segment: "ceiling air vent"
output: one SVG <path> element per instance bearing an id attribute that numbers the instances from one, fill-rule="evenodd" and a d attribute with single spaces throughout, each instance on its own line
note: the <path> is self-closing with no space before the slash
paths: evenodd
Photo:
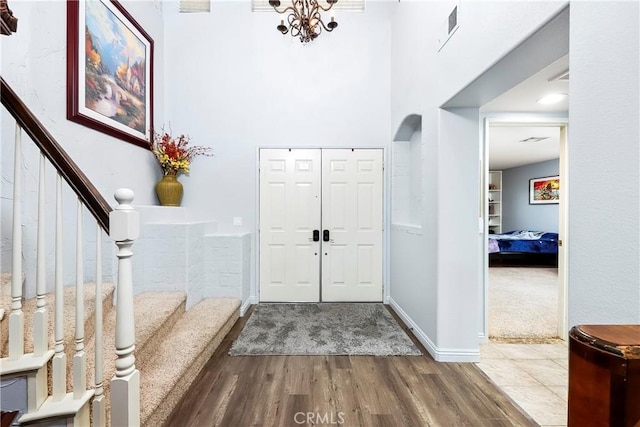
<path id="1" fill-rule="evenodd" d="M 549 139 L 549 137 L 531 137 L 524 139 L 519 141 L 519 142 L 526 143 L 533 143 L 540 142 L 544 140 Z"/>
<path id="2" fill-rule="evenodd" d="M 209 13 L 211 8 L 210 0 L 179 0 L 179 13 Z"/>
<path id="3" fill-rule="evenodd" d="M 438 39 L 438 51 L 440 51 L 452 36 L 456 32 L 459 27 L 459 23 L 460 1 L 458 0 L 453 1 L 453 7 L 450 11 L 440 31 L 440 36 Z"/>
<path id="4" fill-rule="evenodd" d="M 569 69 L 566 69 L 560 73 L 548 79 L 549 82 L 554 81 L 569 81 Z"/>

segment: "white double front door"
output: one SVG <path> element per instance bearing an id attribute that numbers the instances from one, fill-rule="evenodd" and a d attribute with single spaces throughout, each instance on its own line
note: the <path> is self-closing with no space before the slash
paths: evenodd
<path id="1" fill-rule="evenodd" d="M 316 302 L 320 301 L 381 302 L 383 295 L 382 275 L 383 177 L 383 149 L 261 149 L 260 155 L 260 302 Z"/>

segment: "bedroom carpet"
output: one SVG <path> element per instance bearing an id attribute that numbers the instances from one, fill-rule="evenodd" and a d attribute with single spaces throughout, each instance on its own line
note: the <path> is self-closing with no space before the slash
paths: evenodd
<path id="1" fill-rule="evenodd" d="M 230 356 L 251 355 L 369 355 L 380 356 L 403 355 L 421 355 L 420 351 L 389 313 L 383 304 L 361 303 L 324 303 L 322 304 L 259 304 L 252 314 L 243 330 L 229 352 Z"/>
<path id="2" fill-rule="evenodd" d="M 489 269 L 489 338 L 501 340 L 510 339 L 543 340 L 557 337 L 557 326 L 558 282 L 557 268 L 529 268 L 507 267 L 495 267 Z"/>

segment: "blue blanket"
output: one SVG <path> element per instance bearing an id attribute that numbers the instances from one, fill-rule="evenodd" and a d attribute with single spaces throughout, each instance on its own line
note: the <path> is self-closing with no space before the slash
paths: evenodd
<path id="1" fill-rule="evenodd" d="M 489 235 L 489 239 L 496 241 L 500 252 L 515 252 L 538 253 L 558 253 L 558 234 L 550 232 L 538 232 L 517 230 L 501 234 L 495 234 Z M 493 246 L 490 241 L 490 247 Z"/>

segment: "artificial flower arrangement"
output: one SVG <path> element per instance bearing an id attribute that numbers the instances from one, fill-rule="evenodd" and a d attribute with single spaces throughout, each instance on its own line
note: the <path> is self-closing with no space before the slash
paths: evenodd
<path id="1" fill-rule="evenodd" d="M 200 155 L 207 156 L 212 156 L 211 147 L 197 146 L 189 146 L 190 138 L 182 134 L 175 138 L 168 132 L 163 130 L 159 133 L 154 131 L 152 140 L 150 142 L 150 149 L 157 159 L 163 171 L 163 175 L 175 175 L 179 172 L 189 173 L 190 164 L 193 158 Z"/>

